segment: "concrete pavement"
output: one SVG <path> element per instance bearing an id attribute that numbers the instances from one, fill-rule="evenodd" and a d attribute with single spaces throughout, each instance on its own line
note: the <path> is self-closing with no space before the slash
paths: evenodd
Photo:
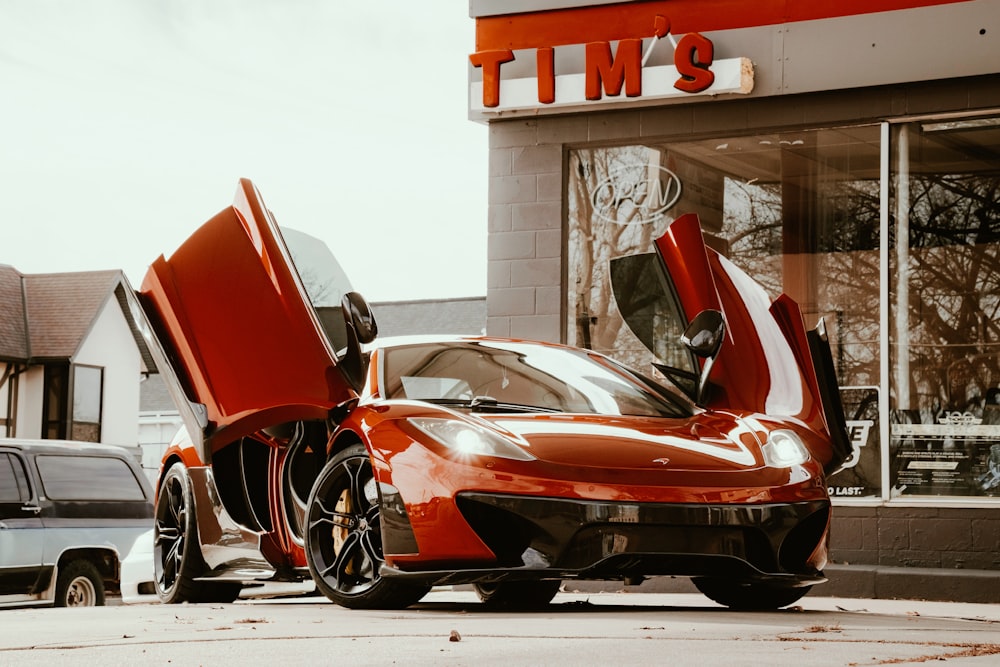
<path id="1" fill-rule="evenodd" d="M 230 605 L 138 605 L 80 609 L 24 609 L 0 611 L 0 665 L 233 665 L 237 664 L 458 665 L 489 666 L 587 664 L 643 665 L 648 664 L 697 665 L 856 665 L 911 664 L 943 659 L 954 665 L 1000 665 L 1000 605 L 811 597 L 786 610 L 750 613 L 729 611 L 696 594 L 560 593 L 546 610 L 528 613 L 501 613 L 486 610 L 470 591 L 433 591 L 421 604 L 402 611 L 350 611 L 313 597 L 272 600 L 243 600 Z"/>

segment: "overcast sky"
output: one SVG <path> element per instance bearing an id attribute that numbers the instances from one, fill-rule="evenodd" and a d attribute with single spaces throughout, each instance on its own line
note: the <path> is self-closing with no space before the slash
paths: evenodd
<path id="1" fill-rule="evenodd" d="M 357 289 L 371 301 L 486 295 L 486 266 L 488 143 L 486 126 L 467 120 L 467 57 L 474 49 L 474 26 L 465 2 L 306 0 L 0 0 L 0 261 L 26 273 L 122 269 L 136 289 L 154 258 L 171 252 L 204 221 L 231 203 L 239 177 L 253 179 L 280 223 L 320 237 L 332 247 Z"/>

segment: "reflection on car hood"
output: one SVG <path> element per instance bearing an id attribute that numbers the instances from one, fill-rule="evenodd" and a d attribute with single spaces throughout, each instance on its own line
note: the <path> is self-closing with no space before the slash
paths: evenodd
<path id="1" fill-rule="evenodd" d="M 721 470 L 738 470 L 757 467 L 759 460 L 758 445 L 754 435 L 735 419 L 722 414 L 701 414 L 697 418 L 668 420 L 662 418 L 555 415 L 520 417 L 503 416 L 489 419 L 493 424 L 518 436 L 525 441 L 530 452 L 541 461 L 563 465 L 624 469 Z"/>

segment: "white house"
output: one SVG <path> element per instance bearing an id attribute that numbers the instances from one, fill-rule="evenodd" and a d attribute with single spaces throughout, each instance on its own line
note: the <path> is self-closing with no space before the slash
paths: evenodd
<path id="1" fill-rule="evenodd" d="M 0 265 L 0 437 L 64 439 L 114 444 L 137 448 L 141 377 L 155 368 L 146 344 L 128 313 L 133 293 L 123 273 L 119 270 L 24 275 L 9 265 Z"/>

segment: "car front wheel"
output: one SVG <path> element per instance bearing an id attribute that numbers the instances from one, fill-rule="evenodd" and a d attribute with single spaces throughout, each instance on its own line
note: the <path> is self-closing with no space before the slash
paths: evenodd
<path id="1" fill-rule="evenodd" d="M 344 607 L 359 609 L 400 609 L 415 603 L 429 591 L 429 587 L 387 579 L 381 576 L 380 568 L 384 561 L 381 541 L 378 493 L 370 459 L 366 448 L 360 444 L 348 448 L 334 456 L 324 467 L 313 486 L 308 503 L 306 522 L 306 552 L 308 565 L 318 590 L 332 601 Z"/>
<path id="2" fill-rule="evenodd" d="M 811 590 L 809 586 L 789 588 L 775 586 L 763 583 L 743 583 L 723 579 L 707 578 L 695 578 L 691 580 L 701 593 L 718 603 L 736 610 L 772 610 L 787 606 L 797 601 Z"/>
<path id="3" fill-rule="evenodd" d="M 94 564 L 86 560 L 76 560 L 68 563 L 58 574 L 54 605 L 58 607 L 78 607 L 101 606 L 105 604 L 105 594 L 103 579 Z"/>

